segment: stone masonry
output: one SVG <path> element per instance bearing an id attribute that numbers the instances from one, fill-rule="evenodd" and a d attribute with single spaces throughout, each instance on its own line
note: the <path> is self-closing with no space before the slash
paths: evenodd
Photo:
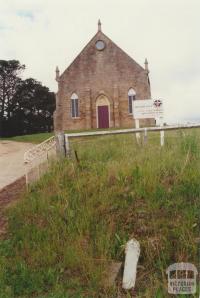
<path id="1" fill-rule="evenodd" d="M 145 64 L 145 68 L 142 67 L 130 57 L 107 37 L 101 30 L 101 24 L 99 21 L 98 28 L 98 32 L 87 45 L 67 69 L 60 75 L 57 67 L 56 72 L 56 79 L 58 83 L 58 91 L 56 95 L 56 111 L 54 115 L 54 127 L 56 131 L 70 130 L 91 129 L 98 128 L 98 114 L 97 107 L 100 97 L 106 102 L 109 107 L 109 127 L 122 127 L 126 128 L 134 126 L 133 116 L 129 113 L 128 106 L 128 92 L 130 88 L 134 89 L 136 93 L 135 98 L 140 100 L 151 98 L 150 86 L 148 72 L 148 63 L 146 59 Z M 78 106 L 79 112 L 78 117 L 72 117 L 72 109 L 71 96 L 75 93 L 78 97 Z M 154 119 L 147 119 L 140 122 L 140 126 L 144 125 L 148 126 L 154 123 Z M 104 49 L 98 50 L 95 44 L 99 41 L 103 41 L 104 45 Z"/>

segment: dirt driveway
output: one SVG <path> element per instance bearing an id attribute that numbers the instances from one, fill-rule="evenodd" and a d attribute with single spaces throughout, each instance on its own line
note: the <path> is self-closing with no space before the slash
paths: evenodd
<path id="1" fill-rule="evenodd" d="M 8 140 L 4 141 L 0 141 L 0 189 L 13 182 L 25 174 L 25 171 L 23 161 L 23 156 L 25 151 L 34 146 L 33 144 L 29 143 L 16 142 L 12 141 L 6 141 Z"/>

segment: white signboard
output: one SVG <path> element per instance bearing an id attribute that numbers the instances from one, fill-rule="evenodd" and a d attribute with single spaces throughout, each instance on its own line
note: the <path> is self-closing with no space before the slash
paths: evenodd
<path id="1" fill-rule="evenodd" d="M 145 100 L 134 100 L 133 103 L 133 113 L 134 119 L 141 119 L 154 118 L 158 118 L 163 117 L 163 104 L 162 100 L 158 100 L 149 99 Z"/>
<path id="2" fill-rule="evenodd" d="M 159 99 L 154 99 L 153 102 L 153 109 L 155 114 L 155 118 L 163 118 L 164 116 L 164 114 L 163 101 Z"/>

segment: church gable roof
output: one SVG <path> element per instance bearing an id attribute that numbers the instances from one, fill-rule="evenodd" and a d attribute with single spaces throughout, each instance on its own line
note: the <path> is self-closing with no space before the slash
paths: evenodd
<path id="1" fill-rule="evenodd" d="M 136 70 L 139 71 L 144 71 L 145 69 L 140 65 L 131 57 L 108 37 L 101 31 L 101 26 L 98 31 L 94 36 L 87 44 L 78 55 L 72 62 L 65 70 L 60 77 L 60 78 L 69 72 L 73 69 L 73 66 L 77 66 L 82 59 L 80 59 L 84 56 L 89 56 L 92 60 L 92 56 L 95 55 L 95 52 L 98 51 L 95 45 L 96 45 L 97 41 L 103 41 L 105 44 L 105 51 L 107 46 L 108 49 L 109 48 L 111 55 L 111 52 L 115 52 L 115 57 L 117 54 L 118 58 L 119 56 L 124 59 L 117 59 L 116 63 L 120 63 L 123 64 L 123 60 L 125 63 L 125 61 Z M 88 61 L 89 63 L 93 61 Z"/>

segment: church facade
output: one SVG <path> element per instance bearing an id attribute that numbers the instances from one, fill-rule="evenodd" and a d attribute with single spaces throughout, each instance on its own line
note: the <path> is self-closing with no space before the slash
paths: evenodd
<path id="1" fill-rule="evenodd" d="M 132 100 L 151 99 L 151 94 L 149 78 L 148 62 L 145 59 L 145 68 L 142 67 L 122 50 L 103 33 L 101 29 L 101 24 L 99 20 L 98 27 L 98 31 L 96 34 L 72 63 L 61 75 L 56 67 L 56 79 L 58 83 L 58 91 L 56 95 L 56 110 L 54 114 L 54 128 L 56 131 L 104 128 L 122 127 L 126 128 L 130 127 L 134 127 L 134 121 L 132 113 Z M 148 126 L 153 123 L 154 119 L 145 119 L 139 124 Z"/>

